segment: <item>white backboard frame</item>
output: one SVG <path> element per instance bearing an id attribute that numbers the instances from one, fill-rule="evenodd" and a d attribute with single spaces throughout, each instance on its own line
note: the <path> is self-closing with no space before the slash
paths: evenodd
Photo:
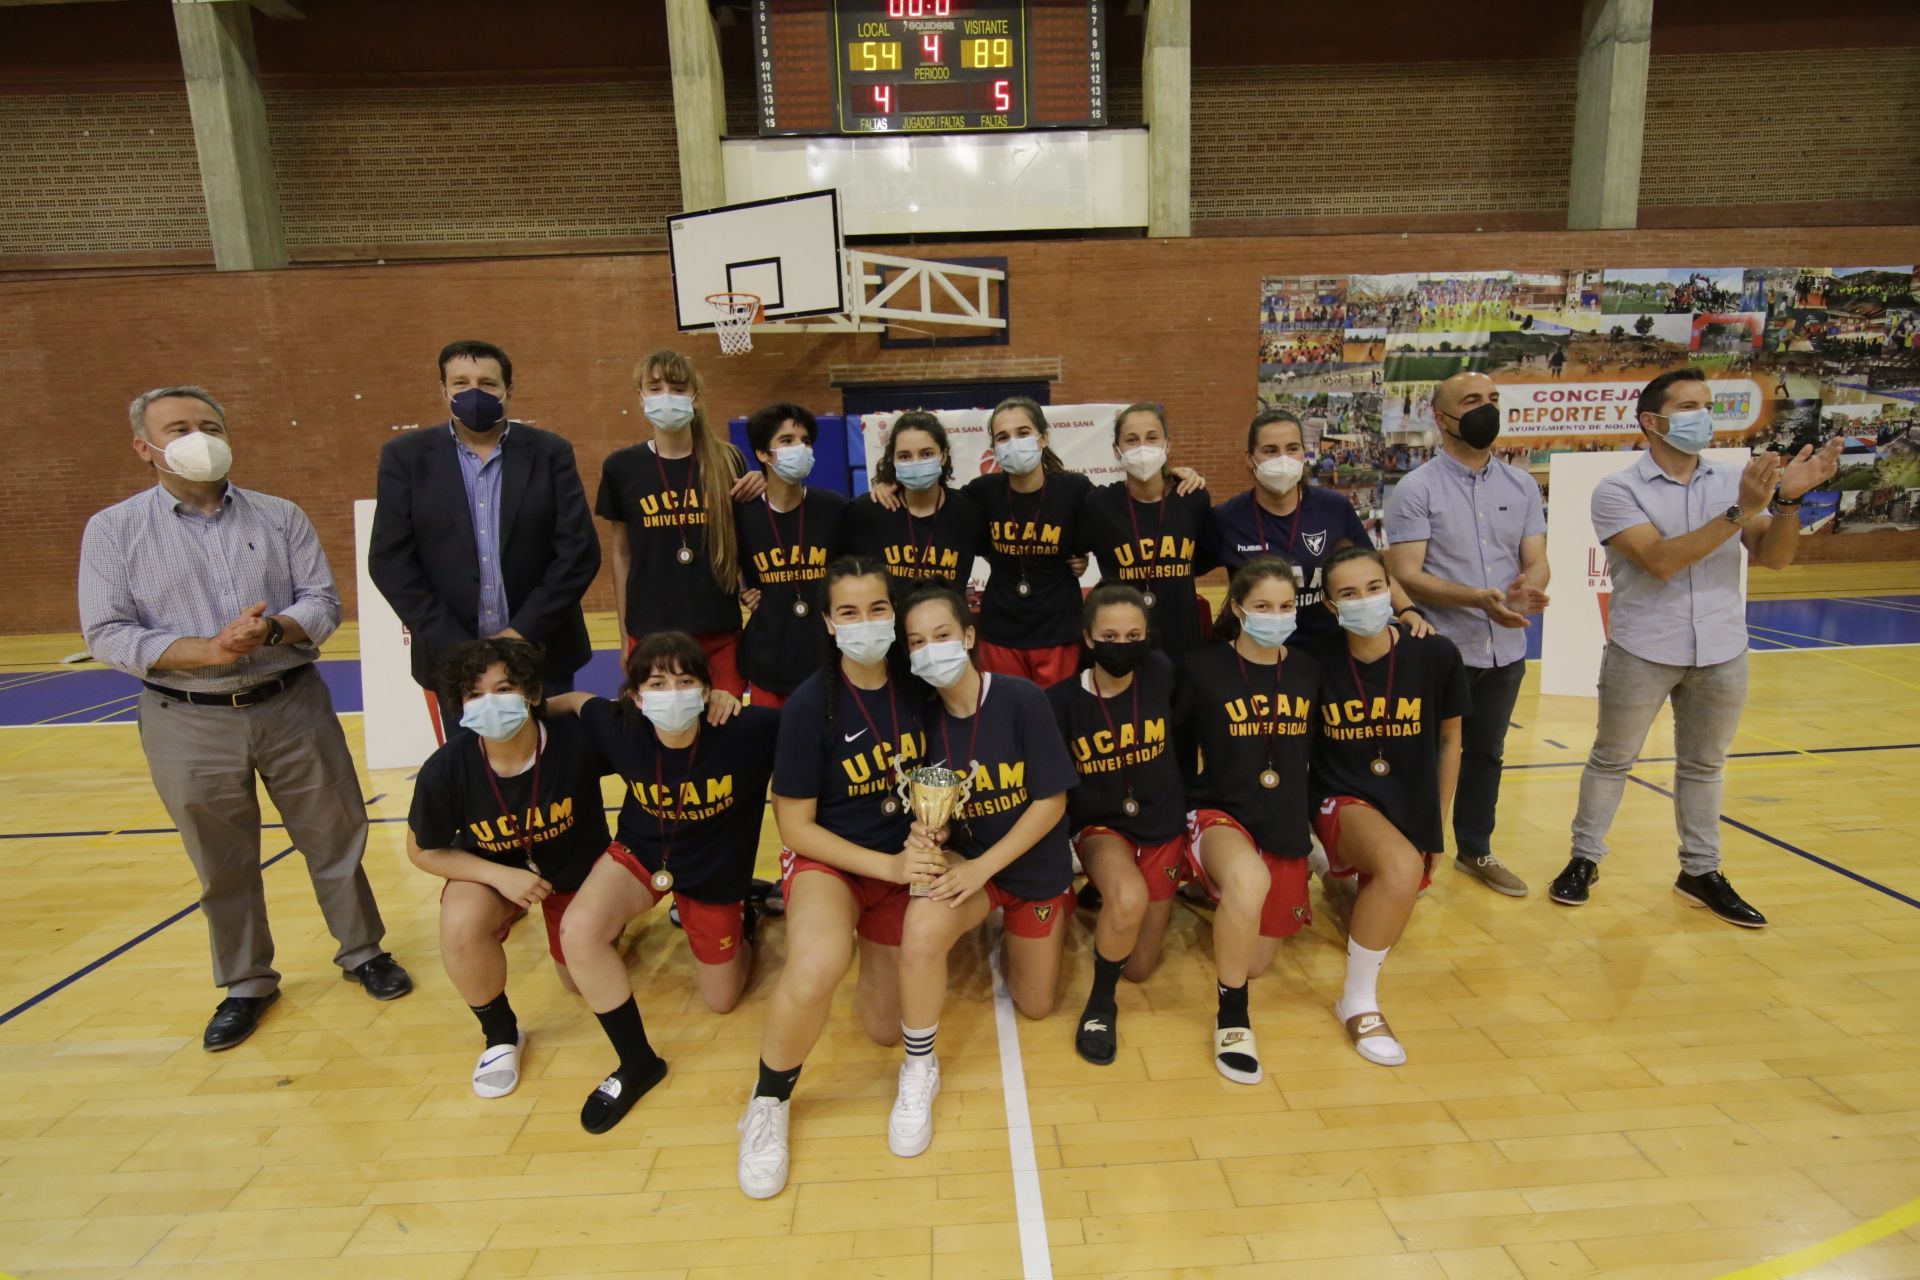
<path id="1" fill-rule="evenodd" d="M 712 330 L 716 319 L 706 295 L 722 292 L 751 292 L 761 296 L 763 317 L 773 320 L 845 313 L 848 307 L 838 190 L 830 188 L 678 214 L 668 219 L 668 235 L 678 328 L 683 331 Z"/>

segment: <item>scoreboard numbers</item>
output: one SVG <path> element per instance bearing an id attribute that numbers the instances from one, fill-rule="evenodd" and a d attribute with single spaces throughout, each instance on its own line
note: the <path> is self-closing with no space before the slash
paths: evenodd
<path id="1" fill-rule="evenodd" d="M 928 133 L 1104 126 L 1105 120 L 1104 0 L 754 0 L 759 128 L 761 135 Z"/>

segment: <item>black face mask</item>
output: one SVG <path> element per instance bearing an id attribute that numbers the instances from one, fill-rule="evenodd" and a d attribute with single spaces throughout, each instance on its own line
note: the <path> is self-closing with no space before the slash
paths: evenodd
<path id="1" fill-rule="evenodd" d="M 1131 675 L 1143 664 L 1151 650 L 1149 643 L 1145 640 L 1127 641 L 1095 641 L 1090 644 L 1090 650 L 1095 662 L 1109 674 L 1120 677 Z"/>
<path id="2" fill-rule="evenodd" d="M 1457 435 L 1466 444 L 1475 449 L 1487 449 L 1498 436 L 1501 426 L 1500 410 L 1497 405 L 1483 404 L 1469 411 L 1457 419 L 1458 428 Z"/>

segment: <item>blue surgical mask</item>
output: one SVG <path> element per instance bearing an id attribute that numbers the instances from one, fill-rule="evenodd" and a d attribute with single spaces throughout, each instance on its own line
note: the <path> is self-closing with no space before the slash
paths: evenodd
<path id="1" fill-rule="evenodd" d="M 834 633 L 835 644 L 847 658 L 859 665 L 873 665 L 885 658 L 895 638 L 895 628 L 892 620 L 873 620 L 837 624 Z"/>
<path id="2" fill-rule="evenodd" d="M 1277 648 L 1284 644 L 1295 632 L 1297 621 L 1295 613 L 1249 613 L 1241 615 L 1242 630 L 1254 643 L 1264 648 Z"/>
<path id="3" fill-rule="evenodd" d="M 644 395 L 642 399 L 643 413 L 655 427 L 663 430 L 676 431 L 687 428 L 693 420 L 693 396 L 680 394 L 665 393 Z"/>
<path id="4" fill-rule="evenodd" d="M 707 691 L 697 687 L 688 689 L 662 690 L 643 690 L 640 694 L 640 706 L 644 715 L 659 731 L 667 733 L 680 733 L 692 726 L 704 711 Z"/>
<path id="5" fill-rule="evenodd" d="M 1714 428 L 1713 418 L 1710 410 L 1702 408 L 1680 411 L 1667 417 L 1667 430 L 1664 439 L 1671 447 L 1690 455 L 1697 455 L 1711 444 Z"/>
<path id="6" fill-rule="evenodd" d="M 772 469 L 781 478 L 790 483 L 798 483 L 805 480 L 813 469 L 815 458 L 811 447 L 805 444 L 778 448 L 773 451 Z"/>
<path id="7" fill-rule="evenodd" d="M 1387 626 L 1393 615 L 1391 595 L 1384 592 L 1377 595 L 1336 602 L 1339 625 L 1346 630 L 1361 636 L 1375 636 Z"/>
<path id="8" fill-rule="evenodd" d="M 531 714 L 525 695 L 517 692 L 502 691 L 481 695 L 464 701 L 460 724 L 483 738 L 499 742 L 511 738 L 525 725 Z"/>
<path id="9" fill-rule="evenodd" d="M 1043 446 L 1038 436 L 1013 437 L 994 445 L 994 454 L 1000 469 L 1012 475 L 1026 475 L 1040 465 L 1042 460 Z"/>
<path id="10" fill-rule="evenodd" d="M 910 667 L 914 675 L 938 689 L 946 689 L 958 682 L 969 663 L 968 653 L 963 643 L 957 640 L 930 643 L 910 654 Z"/>
<path id="11" fill-rule="evenodd" d="M 917 491 L 925 491 L 940 482 L 945 464 L 938 458 L 895 463 L 895 478 L 906 488 Z"/>
<path id="12" fill-rule="evenodd" d="M 468 388 L 454 395 L 451 400 L 452 413 L 460 422 L 475 431 L 487 431 L 500 424 L 505 418 L 504 399 L 480 388 Z"/>

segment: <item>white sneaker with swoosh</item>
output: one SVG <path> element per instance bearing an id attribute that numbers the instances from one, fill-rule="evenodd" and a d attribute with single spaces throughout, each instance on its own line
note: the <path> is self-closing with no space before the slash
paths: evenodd
<path id="1" fill-rule="evenodd" d="M 515 1091 L 520 1080 L 520 1058 L 527 1042 L 526 1032 L 520 1031 L 516 1044 L 489 1046 L 480 1054 L 472 1075 L 472 1087 L 477 1096 L 483 1098 L 496 1098 L 505 1096 Z"/>

